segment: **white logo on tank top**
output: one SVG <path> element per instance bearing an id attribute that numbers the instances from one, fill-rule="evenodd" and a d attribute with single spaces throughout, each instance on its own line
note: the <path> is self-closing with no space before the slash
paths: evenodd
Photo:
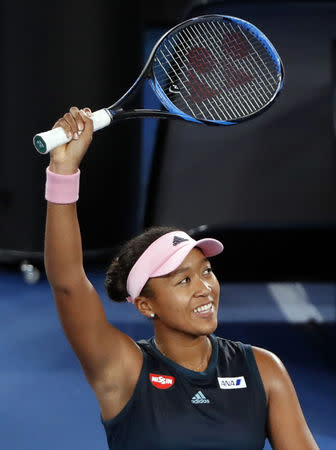
<path id="1" fill-rule="evenodd" d="M 197 391 L 199 392 L 197 393 L 192 397 L 191 401 L 193 404 L 210 403 L 210 400 L 206 398 L 202 392 L 201 391 Z"/>
<path id="2" fill-rule="evenodd" d="M 241 377 L 218 377 L 218 381 L 220 389 L 238 389 L 247 388 L 246 382 L 244 376 L 239 376 Z"/>

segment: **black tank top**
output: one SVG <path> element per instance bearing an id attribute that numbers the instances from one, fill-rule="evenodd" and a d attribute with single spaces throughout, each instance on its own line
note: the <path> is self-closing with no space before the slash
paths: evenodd
<path id="1" fill-rule="evenodd" d="M 144 354 L 144 361 L 140 376 L 131 399 L 119 414 L 111 420 L 102 421 L 105 429 L 110 450 L 248 450 L 260 450 L 264 448 L 266 433 L 267 408 L 265 390 L 259 373 L 251 346 L 210 335 L 212 346 L 212 355 L 207 369 L 203 372 L 197 372 L 184 368 L 166 357 L 155 346 L 153 338 L 137 342 Z"/>

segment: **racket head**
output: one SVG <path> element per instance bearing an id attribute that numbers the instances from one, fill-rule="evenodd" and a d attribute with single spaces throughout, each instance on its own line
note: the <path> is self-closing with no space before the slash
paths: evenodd
<path id="1" fill-rule="evenodd" d="M 211 125 L 231 125 L 250 119 L 260 114 L 272 104 L 279 94 L 284 84 L 284 68 L 280 57 L 269 39 L 254 25 L 240 18 L 215 14 L 202 16 L 185 21 L 168 31 L 156 44 L 144 69 L 142 74 L 146 73 L 157 96 L 168 111 L 186 120 Z"/>

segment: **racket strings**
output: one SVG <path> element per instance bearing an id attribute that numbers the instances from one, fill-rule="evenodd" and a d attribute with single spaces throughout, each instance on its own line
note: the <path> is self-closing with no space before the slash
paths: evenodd
<path id="1" fill-rule="evenodd" d="M 197 103 L 199 99 L 202 100 L 204 107 L 206 104 L 205 100 L 211 100 L 208 105 L 208 109 L 212 110 L 214 114 L 210 115 L 213 120 L 221 120 L 222 114 L 218 114 L 219 111 L 224 111 L 225 115 L 235 114 L 232 101 L 225 91 L 221 92 L 218 89 L 221 82 L 222 76 L 214 66 L 212 69 L 212 76 L 197 73 L 193 77 L 193 82 L 197 77 L 197 83 L 193 83 L 193 90 L 192 101 Z M 207 63 L 212 64 L 212 60 Z M 207 85 L 208 90 L 204 89 Z M 184 40 L 183 45 L 186 45 Z M 244 111 L 241 111 L 241 115 Z"/>
<path id="2" fill-rule="evenodd" d="M 255 41 L 255 46 L 249 37 L 241 28 L 241 32 L 253 50 L 253 51 L 249 53 L 249 58 L 244 58 L 244 62 L 246 66 L 251 66 L 246 68 L 251 72 L 254 70 L 260 76 L 255 78 L 255 81 L 260 84 L 263 89 L 267 90 L 270 95 L 273 95 L 274 91 L 274 86 L 277 86 L 278 80 L 276 76 L 272 73 L 270 69 L 274 67 L 274 63 L 272 59 L 259 41 Z M 257 49 L 256 51 L 256 44 L 259 48 L 258 52 Z M 263 57 L 260 56 L 263 52 Z"/>
<path id="3" fill-rule="evenodd" d="M 238 41 L 241 40 L 241 35 L 236 32 L 237 31 L 232 30 L 232 33 L 229 33 L 230 41 L 226 40 L 222 41 L 222 45 L 225 51 L 224 55 L 225 59 L 225 62 L 228 66 L 233 76 L 234 80 L 236 80 L 240 88 L 244 83 L 240 82 L 246 80 L 254 82 L 255 77 L 253 73 L 253 69 L 258 69 L 251 66 L 251 58 L 253 58 L 252 52 L 245 53 L 241 54 L 241 43 Z M 222 28 L 222 24 L 219 24 L 219 27 Z M 215 30 L 218 31 L 217 29 L 214 25 Z M 261 77 L 265 74 L 261 73 Z M 237 71 L 233 70 L 236 69 Z"/>
<path id="4" fill-rule="evenodd" d="M 276 63 L 259 39 L 253 35 L 250 31 L 235 23 L 221 20 L 212 20 L 192 24 L 167 37 L 161 44 L 157 50 L 154 61 L 154 72 L 156 81 L 171 103 L 180 110 L 199 119 L 219 121 L 231 120 L 250 115 L 264 108 L 273 98 L 279 86 L 279 71 Z"/>
<path id="5" fill-rule="evenodd" d="M 182 53 L 180 52 L 177 58 L 174 58 L 175 61 L 179 70 L 183 73 L 185 78 L 182 84 L 189 96 L 189 102 L 187 102 L 188 106 L 191 111 L 195 117 L 198 110 L 202 117 L 203 118 L 209 117 L 213 120 L 216 120 L 214 115 L 212 114 L 211 109 L 214 109 L 212 105 L 203 102 L 203 109 L 199 106 L 200 101 L 204 98 L 209 98 L 217 95 L 217 92 L 213 90 L 209 84 L 205 85 L 200 78 L 197 71 L 191 71 L 186 63 L 185 58 L 181 58 L 181 54 L 185 57 L 186 52 Z M 186 76 L 186 72 L 180 66 L 183 65 L 187 72 L 189 77 Z M 172 41 L 176 44 L 176 42 L 172 37 Z M 199 97 L 195 102 L 195 96 Z M 190 64 L 190 60 L 186 61 Z M 175 75 L 177 70 L 174 70 Z M 169 54 L 173 57 L 172 53 Z M 181 78 L 179 75 L 179 81 Z"/>
<path id="6" fill-rule="evenodd" d="M 219 71 L 225 77 L 224 79 L 227 83 L 226 87 L 230 89 L 234 88 L 238 88 L 242 96 L 246 95 L 246 100 L 250 103 L 250 99 L 259 100 L 255 96 L 251 96 L 246 90 L 245 85 L 247 81 L 252 81 L 254 77 L 249 74 L 249 67 L 245 67 L 248 71 L 241 71 L 239 66 L 236 62 L 238 58 L 244 57 L 248 51 L 245 43 L 241 39 L 238 33 L 236 32 L 230 35 L 228 40 L 228 35 L 225 35 L 226 39 L 221 41 L 227 44 L 229 40 L 230 47 L 221 54 L 225 57 L 224 65 L 229 68 L 229 77 L 228 73 L 224 73 L 220 70 L 223 66 L 217 58 Z M 249 108 L 245 109 L 243 104 L 240 100 L 239 96 L 237 96 L 237 106 L 241 107 L 238 112 L 240 116 L 244 112 L 249 113 L 253 111 Z M 218 48 L 212 46 L 213 54 L 218 54 Z M 217 37 L 218 35 L 217 26 L 215 30 Z M 237 42 L 237 37 L 240 38 L 241 42 Z M 210 24 L 214 28 L 215 28 L 215 24 Z M 261 104 L 257 102 L 257 106 L 261 106 Z M 233 58 L 233 53 L 234 55 L 237 58 Z M 195 38 L 199 38 L 198 34 Z M 232 63 L 231 66 L 227 63 Z M 243 47 L 241 44 L 242 41 Z"/>
<path id="7" fill-rule="evenodd" d="M 234 88 L 234 87 L 238 86 L 241 94 L 243 91 L 246 95 L 246 98 L 254 102 L 254 105 L 258 107 L 262 107 L 264 103 L 269 100 L 269 96 L 264 94 L 266 89 L 270 95 L 273 95 L 274 89 L 269 89 L 270 80 L 267 79 L 263 71 L 261 71 L 255 62 L 253 52 L 250 52 L 239 59 L 232 57 L 228 48 L 228 53 L 225 52 L 226 59 L 226 63 L 231 64 L 230 71 L 231 69 L 230 87 Z M 235 32 L 235 39 L 231 40 L 232 44 L 237 44 L 239 49 L 240 42 L 237 42 L 236 39 L 241 39 L 241 35 Z M 261 63 L 265 66 L 264 59 L 266 58 L 260 58 Z M 227 47 L 230 45 L 226 42 Z M 232 72 L 232 66 L 234 67 Z"/>
<path id="8" fill-rule="evenodd" d="M 226 89 L 231 86 L 229 86 L 228 81 L 233 82 L 234 80 L 234 86 L 240 85 L 242 80 L 238 80 L 237 77 L 232 77 L 232 73 L 228 77 L 228 71 L 223 70 L 223 65 L 220 60 L 221 56 L 222 56 L 214 46 L 211 46 L 212 53 L 215 57 L 217 64 L 214 68 L 213 73 L 214 76 L 206 80 L 209 84 L 212 83 L 222 90 L 218 91 L 221 92 L 226 93 L 230 90 Z M 238 101 L 237 106 L 237 112 L 240 116 L 245 115 L 249 113 L 248 109 L 244 108 L 243 102 Z M 197 42 L 204 44 L 203 40 L 199 39 L 199 35 L 196 35 Z M 231 95 L 230 102 L 233 107 L 233 99 Z M 237 73 L 234 75 L 238 75 L 238 71 Z M 214 80 L 215 77 L 218 80 Z M 227 100 L 228 95 L 226 95 Z M 244 95 L 244 92 L 241 94 Z M 221 94 L 218 95 L 221 97 Z M 239 98 L 236 99 L 240 100 Z M 227 83 L 227 85 L 224 84 Z"/>
<path id="9" fill-rule="evenodd" d="M 242 34 L 236 31 L 230 22 L 224 31 L 222 22 L 218 24 L 210 23 L 210 26 L 218 37 L 219 31 L 229 32 L 221 42 L 222 47 L 225 46 L 223 55 L 224 59 L 224 64 L 229 68 L 228 73 L 223 74 L 228 78 L 228 86 L 231 88 L 238 87 L 241 93 L 245 90 L 246 93 L 246 83 L 250 81 L 251 82 L 262 80 L 263 82 L 265 77 L 262 71 L 261 74 L 261 78 L 256 77 L 252 70 L 256 67 L 251 66 L 251 58 L 253 61 L 253 55 L 249 50 L 246 44 L 242 38 Z M 253 98 L 258 105 L 258 97 L 251 95 L 254 92 L 249 92 L 248 98 Z M 214 53 L 218 52 L 218 48 L 213 47 Z M 245 57 L 250 55 L 250 59 Z M 261 61 L 263 63 L 262 58 Z"/>
<path id="10" fill-rule="evenodd" d="M 222 109 L 226 110 L 226 103 L 233 105 L 230 99 L 227 95 L 223 97 L 223 93 L 219 89 L 224 75 L 218 72 L 217 65 L 216 56 L 211 53 L 211 60 L 206 62 L 211 68 L 211 72 L 207 73 L 198 73 L 200 72 L 195 70 L 198 81 L 195 87 L 195 95 L 191 98 L 196 103 L 200 97 L 202 101 L 212 99 L 211 106 L 218 117 L 218 111 Z M 191 39 L 191 44 L 198 45 L 204 45 L 200 40 L 195 41 L 188 30 L 183 30 L 186 36 Z M 183 46 L 189 49 L 191 48 L 188 44 L 188 40 L 183 39 L 183 34 L 181 33 L 183 41 Z M 205 86 L 211 89 L 211 95 L 209 96 L 205 90 Z M 193 80 L 195 80 L 195 76 L 194 74 Z M 220 119 L 216 116 L 216 120 Z"/>
<path id="11" fill-rule="evenodd" d="M 208 82 L 206 86 L 199 75 L 200 69 L 193 72 L 188 72 L 190 70 L 186 65 L 185 61 L 181 58 L 181 54 L 184 58 L 188 53 L 188 49 L 194 50 L 199 48 L 196 47 L 190 47 L 187 42 L 182 35 L 178 35 L 176 41 L 173 36 L 172 40 L 176 46 L 175 48 L 175 52 L 177 56 L 174 61 L 178 64 L 177 65 L 184 76 L 184 81 L 182 83 L 188 93 L 197 103 L 197 99 L 194 99 L 191 92 L 189 90 L 186 85 L 191 81 L 195 82 L 190 86 L 195 92 L 196 96 L 200 96 L 205 93 L 205 97 L 210 97 L 209 93 L 212 94 L 217 92 L 212 88 L 216 88 L 217 83 L 211 86 Z M 201 63 L 203 67 L 211 67 L 213 64 L 212 57 L 211 59 L 203 57 Z M 174 82 L 182 78 L 178 75 L 177 76 L 176 69 L 172 66 L 172 72 L 176 75 L 176 79 L 170 76 L 171 81 Z M 182 60 L 182 64 L 186 69 L 188 73 L 190 77 L 189 80 L 185 72 L 182 71 L 178 60 Z M 178 50 L 178 46 L 177 39 L 183 48 L 183 52 Z M 219 81 L 222 76 L 222 73 L 219 77 Z M 172 54 L 169 49 L 170 56 Z M 197 93 L 197 89 L 199 89 L 199 93 Z M 166 50 L 168 45 L 165 45 Z M 202 47 L 199 49 L 202 50 Z"/>

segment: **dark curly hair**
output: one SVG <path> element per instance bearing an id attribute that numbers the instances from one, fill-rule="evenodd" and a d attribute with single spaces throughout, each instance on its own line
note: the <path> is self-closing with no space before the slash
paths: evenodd
<path id="1" fill-rule="evenodd" d="M 181 228 L 173 227 L 151 227 L 141 234 L 126 242 L 121 248 L 118 255 L 114 259 L 108 268 L 106 273 L 105 286 L 108 296 L 112 300 L 118 302 L 126 302 L 126 297 L 129 295 L 126 288 L 126 283 L 130 270 L 141 255 L 153 242 L 163 235 L 173 231 L 181 230 Z M 153 292 L 147 282 L 140 294 L 149 297 L 153 297 Z"/>

